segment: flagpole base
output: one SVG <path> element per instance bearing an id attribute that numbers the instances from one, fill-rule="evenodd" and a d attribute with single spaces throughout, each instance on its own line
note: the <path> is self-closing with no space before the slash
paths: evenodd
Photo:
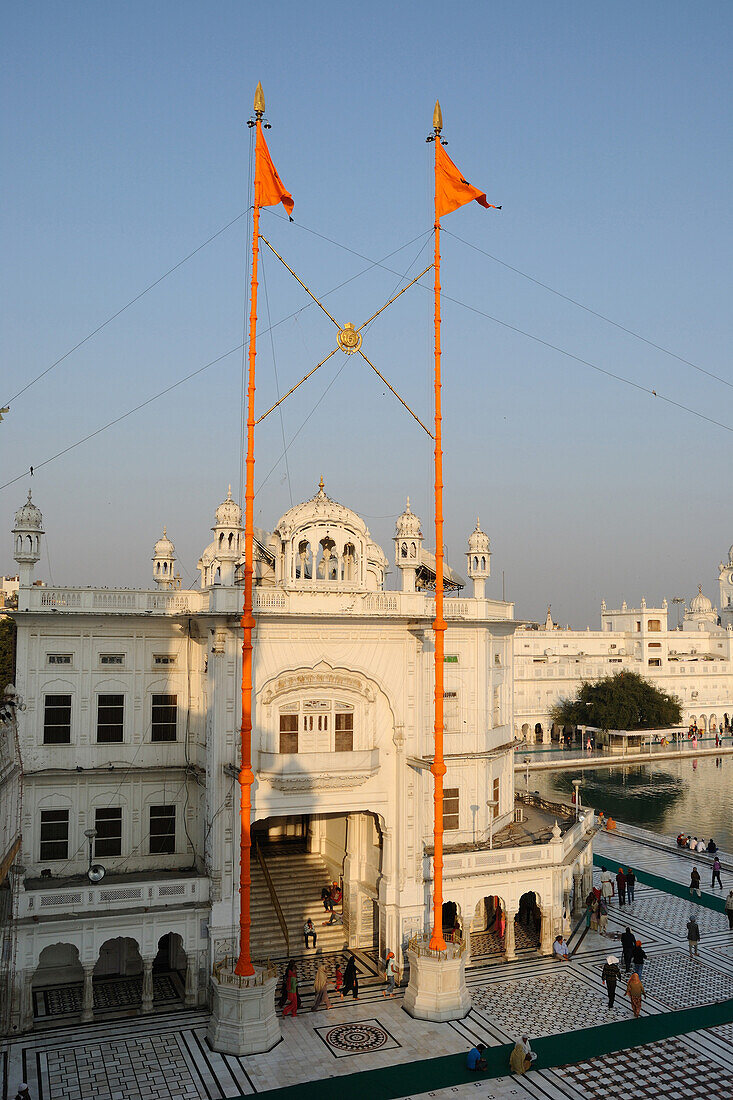
<path id="1" fill-rule="evenodd" d="M 212 994 L 211 1001 L 212 1008 L 206 1036 L 210 1047 L 220 1053 L 241 1056 L 270 1051 L 281 1039 L 280 1023 L 275 1011 L 275 991 L 277 979 L 275 970 L 256 966 L 254 977 L 240 977 L 234 973 L 235 960 L 225 960 L 223 964 L 218 964 L 211 979 Z"/>
<path id="2" fill-rule="evenodd" d="M 446 951 L 432 951 L 429 946 L 429 933 L 411 938 L 407 951 L 410 968 L 410 978 L 402 1006 L 413 1018 L 437 1022 L 463 1019 L 471 1009 L 472 1003 L 465 980 L 465 944 L 461 941 L 446 943 Z"/>

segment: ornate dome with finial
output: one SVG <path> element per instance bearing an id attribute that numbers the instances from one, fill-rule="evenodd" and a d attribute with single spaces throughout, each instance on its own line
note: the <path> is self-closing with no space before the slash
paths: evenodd
<path id="1" fill-rule="evenodd" d="M 41 531 L 42 527 L 43 519 L 41 512 L 32 502 L 32 494 L 29 488 L 27 502 L 15 513 L 15 528 L 24 530 L 28 529 Z"/>
<path id="2" fill-rule="evenodd" d="M 407 498 L 405 511 L 397 518 L 396 525 L 396 533 L 397 537 L 417 537 L 422 538 L 421 525 L 420 517 L 411 512 L 409 495 Z"/>
<path id="3" fill-rule="evenodd" d="M 229 484 L 227 498 L 216 508 L 215 519 L 216 526 L 237 527 L 241 527 L 242 521 L 242 510 L 236 502 L 232 499 L 231 486 Z"/>
<path id="4" fill-rule="evenodd" d="M 487 534 L 481 530 L 479 518 L 477 516 L 476 526 L 474 530 L 468 538 L 469 553 L 487 553 L 490 549 L 490 540 Z"/>
<path id="5" fill-rule="evenodd" d="M 698 594 L 690 601 L 690 611 L 694 613 L 704 613 L 712 611 L 712 601 L 702 593 L 701 584 L 698 587 Z"/>
<path id="6" fill-rule="evenodd" d="M 167 528 L 164 526 L 162 537 L 155 543 L 154 550 L 154 556 L 166 557 L 175 553 L 175 546 L 167 536 Z"/>

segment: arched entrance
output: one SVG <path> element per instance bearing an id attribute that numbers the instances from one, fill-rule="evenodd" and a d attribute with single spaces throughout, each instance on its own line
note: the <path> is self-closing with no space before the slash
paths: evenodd
<path id="1" fill-rule="evenodd" d="M 31 994 L 34 1018 L 41 1019 L 75 1016 L 81 1014 L 84 980 L 84 971 L 81 963 L 77 946 L 70 943 L 57 943 L 42 949 L 33 978 Z"/>
<path id="2" fill-rule="evenodd" d="M 534 728 L 535 736 L 535 743 L 543 743 L 543 729 L 542 725 L 539 721 L 538 723 L 536 723 Z"/>

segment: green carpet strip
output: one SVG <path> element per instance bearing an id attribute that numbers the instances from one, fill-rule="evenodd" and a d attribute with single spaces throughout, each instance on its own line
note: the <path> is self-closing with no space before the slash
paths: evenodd
<path id="1" fill-rule="evenodd" d="M 638 869 L 631 864 L 621 861 L 617 862 L 609 857 L 600 857 L 594 853 L 593 862 L 598 867 L 605 867 L 614 874 L 622 864 L 625 870 L 632 866 L 637 880 L 658 890 L 686 900 L 693 900 L 695 904 L 719 912 L 724 912 L 725 901 L 724 897 L 717 897 L 706 893 L 701 890 L 701 898 L 695 895 L 691 898 L 689 886 Z M 704 871 L 708 872 L 710 867 L 703 867 Z"/>
<path id="2" fill-rule="evenodd" d="M 491 1047 L 483 1053 L 488 1065 L 487 1071 L 472 1073 L 466 1069 L 466 1052 L 351 1074 L 345 1074 L 267 1091 L 261 1094 L 276 1100 L 342 1100 L 345 1095 L 355 1100 L 389 1100 L 509 1075 L 509 1057 L 514 1044 Z M 530 1036 L 537 1059 L 529 1073 L 583 1061 L 685 1034 L 733 1022 L 733 998 L 725 1001 L 674 1012 L 662 1013 L 535 1039 Z"/>

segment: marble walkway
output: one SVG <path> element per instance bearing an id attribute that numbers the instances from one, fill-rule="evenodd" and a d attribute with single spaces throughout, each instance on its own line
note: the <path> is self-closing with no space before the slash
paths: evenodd
<path id="1" fill-rule="evenodd" d="M 335 1001 L 333 1011 L 311 1014 L 312 994 L 305 992 L 303 1010 L 295 1020 L 283 1020 L 283 1040 L 271 1053 L 242 1059 L 214 1054 L 206 1044 L 206 1013 L 198 1011 L 179 1011 L 94 1024 L 49 1028 L 11 1042 L 6 1050 L 7 1088 L 12 1097 L 20 1080 L 29 1082 L 32 1100 L 171 1100 L 175 1098 L 221 1100 L 381 1068 L 463 1053 L 478 1040 L 491 1047 L 513 1041 L 522 1030 L 533 1036 L 566 1035 L 568 1066 L 536 1070 L 521 1078 L 481 1079 L 418 1095 L 445 1098 L 580 1100 L 619 1096 L 656 1100 L 697 1100 L 733 1097 L 733 1023 L 713 1027 L 573 1064 L 573 1032 L 630 1018 L 629 1002 L 620 995 L 610 1011 L 599 973 L 606 954 L 620 954 L 616 938 L 628 922 L 649 955 L 643 977 L 646 993 L 643 1016 L 733 999 L 733 936 L 725 916 L 653 887 L 639 885 L 633 908 L 611 905 L 608 939 L 591 932 L 569 965 L 528 957 L 511 964 L 471 968 L 467 975 L 474 1006 L 466 1020 L 446 1025 L 414 1021 L 401 1009 L 401 994 L 388 1001 L 366 958 L 359 1000 Z M 613 865 L 628 864 L 676 883 L 689 882 L 689 861 L 640 842 L 606 834 L 597 836 L 596 851 Z M 685 924 L 693 907 L 699 916 L 702 939 L 699 959 L 688 958 Z M 361 1090 L 358 1076 L 342 1082 L 351 1098 L 370 1094 L 367 1077 Z M 723 873 L 724 894 L 733 886 L 733 875 Z"/>

